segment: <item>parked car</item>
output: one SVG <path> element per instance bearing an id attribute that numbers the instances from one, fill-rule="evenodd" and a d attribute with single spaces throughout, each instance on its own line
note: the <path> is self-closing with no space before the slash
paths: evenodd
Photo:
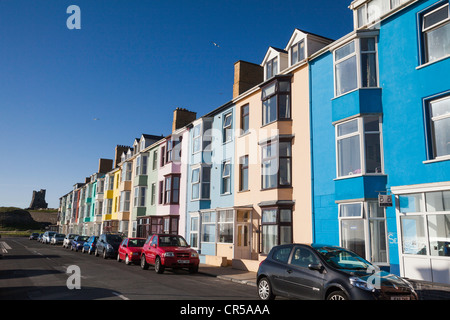
<path id="1" fill-rule="evenodd" d="M 100 254 L 102 255 L 104 259 L 111 257 L 116 258 L 117 256 L 118 249 L 123 239 L 122 239 L 121 235 L 117 234 L 102 234 L 97 241 L 95 251 L 95 256 L 99 256 Z"/>
<path id="2" fill-rule="evenodd" d="M 266 259 L 261 262 L 257 274 L 257 289 L 259 298 L 263 300 L 274 299 L 276 295 L 304 299 L 351 300 L 371 300 L 375 299 L 386 300 L 417 300 L 417 295 L 412 286 L 405 280 L 395 275 L 382 271 L 355 253 L 340 247 L 315 244 L 308 245 L 302 244 L 290 244 L 273 247 Z"/>
<path id="3" fill-rule="evenodd" d="M 78 236 L 78 234 L 70 233 L 66 235 L 64 240 L 63 243 L 63 247 L 67 249 L 71 248 L 71 243 L 75 236 Z"/>
<path id="4" fill-rule="evenodd" d="M 95 251 L 96 243 L 99 237 L 97 236 L 91 236 L 83 245 L 82 251 L 83 253 L 88 252 L 86 253 L 91 254 Z"/>
<path id="5" fill-rule="evenodd" d="M 45 233 L 40 233 L 37 239 L 38 242 L 42 242 L 42 238 L 44 234 Z"/>
<path id="6" fill-rule="evenodd" d="M 37 240 L 39 236 L 39 233 L 32 233 L 29 238 L 29 240 Z"/>
<path id="7" fill-rule="evenodd" d="M 52 237 L 57 233 L 54 231 L 46 231 L 43 236 L 42 239 L 42 243 L 47 244 L 49 244 L 51 239 L 51 237 Z"/>
<path id="8" fill-rule="evenodd" d="M 166 267 L 171 268 L 188 268 L 190 273 L 194 273 L 198 272 L 199 264 L 199 257 L 198 252 L 191 248 L 183 237 L 179 235 L 156 234 L 149 237 L 143 247 L 141 257 L 141 268 L 145 270 L 149 268 L 149 265 L 154 265 L 156 273 L 163 273 Z"/>
<path id="9" fill-rule="evenodd" d="M 78 251 L 82 249 L 84 244 L 88 239 L 90 237 L 86 236 L 81 236 L 79 235 L 74 237 L 71 243 L 71 248 L 72 252 L 74 250 L 78 252 Z"/>
<path id="10" fill-rule="evenodd" d="M 65 234 L 57 233 L 51 238 L 51 244 L 54 245 L 62 244 L 64 240 L 65 236 Z"/>
<path id="11" fill-rule="evenodd" d="M 118 250 L 117 259 L 118 262 L 124 260 L 127 265 L 131 264 L 133 262 L 139 262 L 141 256 L 142 248 L 146 240 L 145 238 L 125 238 L 120 245 Z"/>

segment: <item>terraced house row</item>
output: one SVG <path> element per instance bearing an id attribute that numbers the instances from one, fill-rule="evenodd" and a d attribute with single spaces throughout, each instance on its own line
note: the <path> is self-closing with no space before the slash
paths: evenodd
<path id="1" fill-rule="evenodd" d="M 260 65 L 239 60 L 234 66 L 233 100 L 200 117 L 190 110 L 175 109 L 171 135 L 162 137 L 144 134 L 129 146 L 116 146 L 115 160 L 100 159 L 99 170 L 60 199 L 60 231 L 93 234 L 105 232 L 122 232 L 130 236 L 146 236 L 156 232 L 179 233 L 201 254 L 202 262 L 214 264 L 232 263 L 235 267 L 254 270 L 274 245 L 296 242 L 315 242 L 346 247 L 390 272 L 406 277 L 450 284 L 450 21 L 448 0 L 354 0 L 349 7 L 354 12 L 354 31 L 335 41 L 297 28 L 284 48 L 269 47 Z"/>

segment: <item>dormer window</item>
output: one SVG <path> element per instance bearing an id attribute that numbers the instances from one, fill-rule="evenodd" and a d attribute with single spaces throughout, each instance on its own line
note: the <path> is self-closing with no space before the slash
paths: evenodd
<path id="1" fill-rule="evenodd" d="M 300 61 L 304 60 L 305 58 L 305 43 L 304 39 L 300 41 L 292 46 L 291 46 L 290 50 L 291 60 L 291 65 L 293 65 Z"/>
<path id="2" fill-rule="evenodd" d="M 266 79 L 272 78 L 274 76 L 278 73 L 278 57 L 275 57 L 267 62 L 266 67 Z"/>

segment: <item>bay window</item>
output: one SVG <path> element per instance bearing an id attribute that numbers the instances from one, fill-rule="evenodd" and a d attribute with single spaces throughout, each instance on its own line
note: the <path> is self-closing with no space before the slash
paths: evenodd
<path id="1" fill-rule="evenodd" d="M 203 166 L 192 169 L 191 174 L 191 200 L 201 200 L 210 198 L 210 175 L 211 167 L 207 166 Z"/>
<path id="2" fill-rule="evenodd" d="M 220 210 L 222 211 L 218 211 L 218 242 L 221 243 L 233 243 L 233 237 L 234 231 L 233 233 L 234 225 L 234 211 L 232 210 Z"/>
<path id="3" fill-rule="evenodd" d="M 261 93 L 262 91 L 261 101 L 262 99 L 262 124 L 265 125 L 273 122 L 279 120 L 286 120 L 291 119 L 291 92 L 291 86 L 290 79 L 282 78 L 278 78 L 262 88 Z"/>
<path id="4" fill-rule="evenodd" d="M 380 116 L 365 116 L 340 123 L 336 125 L 337 173 L 337 177 L 342 177 L 363 174 L 377 174 L 382 173 L 381 142 L 381 120 Z"/>
<path id="5" fill-rule="evenodd" d="M 262 210 L 261 229 L 261 246 L 260 251 L 266 255 L 274 246 L 279 245 L 285 244 L 292 243 L 292 208 L 274 207 L 276 208 L 265 208 Z"/>
<path id="6" fill-rule="evenodd" d="M 262 182 L 262 189 L 267 189 L 281 187 L 287 187 L 291 186 L 292 156 L 291 145 L 291 141 L 272 141 L 262 146 L 262 159 L 261 170 L 262 174 L 261 178 Z"/>
<path id="7" fill-rule="evenodd" d="M 123 191 L 121 192 L 120 203 L 120 211 L 123 212 L 128 212 L 130 208 L 130 191 Z"/>
<path id="8" fill-rule="evenodd" d="M 364 37 L 355 39 L 334 51 L 335 86 L 335 96 L 341 95 L 358 88 L 378 87 L 377 64 L 377 58 L 376 37 Z"/>
<path id="9" fill-rule="evenodd" d="M 386 224 L 384 208 L 378 206 L 378 201 L 368 201 L 366 202 L 343 203 L 339 204 L 340 245 L 356 253 L 367 260 L 377 263 L 387 263 L 387 243 Z"/>
<path id="10" fill-rule="evenodd" d="M 145 203 L 147 187 L 135 187 L 134 190 L 134 206 L 137 207 L 145 207 Z"/>

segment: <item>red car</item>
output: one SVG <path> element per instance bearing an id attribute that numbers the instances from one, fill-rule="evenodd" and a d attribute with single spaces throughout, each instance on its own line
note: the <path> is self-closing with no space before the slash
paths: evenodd
<path id="1" fill-rule="evenodd" d="M 145 270 L 148 269 L 149 265 L 154 265 L 156 273 L 163 273 L 166 267 L 171 268 L 188 268 L 190 273 L 194 273 L 198 272 L 199 264 L 199 257 L 198 252 L 191 248 L 183 237 L 179 235 L 159 234 L 155 234 L 148 238 L 143 247 L 141 257 L 141 268 Z"/>
<path id="2" fill-rule="evenodd" d="M 117 260 L 119 262 L 125 259 L 125 263 L 128 265 L 133 262 L 139 262 L 143 245 L 144 245 L 146 238 L 127 238 L 122 241 L 119 247 L 118 251 Z"/>

